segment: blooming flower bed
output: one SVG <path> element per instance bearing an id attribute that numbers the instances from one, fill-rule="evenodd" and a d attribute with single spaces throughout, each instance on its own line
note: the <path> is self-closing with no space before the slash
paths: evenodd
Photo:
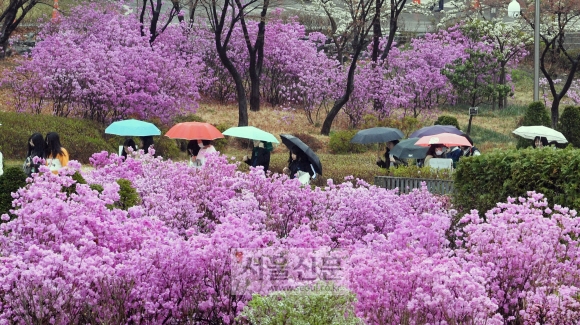
<path id="1" fill-rule="evenodd" d="M 266 295 L 276 289 L 274 281 L 262 279 L 254 291 L 231 293 L 234 281 L 232 252 L 265 251 L 293 251 L 297 260 L 304 249 L 320 252 L 342 251 L 341 276 L 333 281 L 356 295 L 355 314 L 368 324 L 442 324 L 446 323 L 495 324 L 571 324 L 580 318 L 578 287 L 580 280 L 579 224 L 575 212 L 558 206 L 550 210 L 541 194 L 530 192 L 527 198 L 510 198 L 481 217 L 474 211 L 462 217 L 458 229 L 451 226 L 455 213 L 442 198 L 431 195 L 425 188 L 402 195 L 353 179 L 312 189 L 281 175 L 265 177 L 259 168 L 243 174 L 223 156 L 211 157 L 203 169 L 190 169 L 184 164 L 145 155 L 123 161 L 117 155 L 101 152 L 90 159 L 95 169 L 81 172 L 89 184 L 76 184 L 76 191 L 62 191 L 74 183 L 70 175 L 81 168 L 75 161 L 60 175 L 43 173 L 13 195 L 16 219 L 0 225 L 0 324 L 48 323 L 55 324 L 88 323 L 162 323 L 231 324 L 244 322 L 238 317 L 251 298 L 251 292 Z M 128 179 L 141 197 L 141 204 L 122 210 L 113 207 L 119 199 L 117 179 Z M 91 189 L 90 184 L 101 184 L 102 191 Z"/>

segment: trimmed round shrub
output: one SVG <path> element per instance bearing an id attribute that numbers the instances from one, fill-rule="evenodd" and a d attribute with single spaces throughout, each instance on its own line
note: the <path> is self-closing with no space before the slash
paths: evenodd
<path id="1" fill-rule="evenodd" d="M 580 148 L 580 131 L 579 127 L 580 125 L 580 107 L 568 106 L 564 108 L 564 109 L 559 119 L 558 129 L 566 138 L 570 144 L 577 148 Z"/>
<path id="2" fill-rule="evenodd" d="M 542 126 L 551 127 L 551 120 L 547 110 L 545 106 L 542 102 L 532 102 L 528 107 L 522 119 L 519 121 L 518 126 Z M 516 147 L 518 149 L 532 146 L 534 140 L 526 139 L 519 137 Z"/>
<path id="3" fill-rule="evenodd" d="M 120 198 L 117 206 L 121 209 L 126 210 L 141 203 L 140 197 L 136 190 L 132 185 L 131 181 L 126 179 L 118 179 L 116 183 L 120 186 L 119 193 Z"/>
<path id="4" fill-rule="evenodd" d="M 454 126 L 458 129 L 460 129 L 459 124 L 457 118 L 450 116 L 442 115 L 438 117 L 438 118 L 434 123 L 434 125 L 450 125 Z"/>
<path id="5" fill-rule="evenodd" d="M 11 193 L 15 192 L 22 187 L 26 186 L 26 179 L 27 177 L 21 167 L 8 167 L 0 177 L 0 215 L 4 214 L 6 213 L 10 215 L 9 210 L 12 209 L 12 203 L 13 199 Z M 0 223 L 5 221 L 0 220 Z"/>

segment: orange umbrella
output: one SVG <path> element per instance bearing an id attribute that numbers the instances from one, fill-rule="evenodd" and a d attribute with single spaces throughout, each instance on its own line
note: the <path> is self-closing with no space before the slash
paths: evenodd
<path id="1" fill-rule="evenodd" d="M 201 140 L 214 140 L 220 138 L 224 138 L 223 134 L 214 126 L 208 123 L 200 122 L 182 122 L 184 123 L 179 123 L 173 126 L 165 135 L 166 136 L 173 139 L 179 139 L 192 140 L 196 139 Z"/>
<path id="2" fill-rule="evenodd" d="M 436 144 L 441 144 L 447 147 L 460 146 L 467 146 L 471 147 L 472 146 L 468 140 L 463 136 L 450 133 L 440 133 L 440 134 L 425 136 L 420 138 L 414 145 L 421 146 L 428 146 Z"/>

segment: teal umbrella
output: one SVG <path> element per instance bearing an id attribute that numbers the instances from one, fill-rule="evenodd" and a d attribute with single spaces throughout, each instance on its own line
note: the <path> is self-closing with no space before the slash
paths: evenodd
<path id="1" fill-rule="evenodd" d="M 161 131 L 154 124 L 147 122 L 134 119 L 128 119 L 130 120 L 125 120 L 114 122 L 105 129 L 105 134 L 110 134 L 122 136 L 146 136 L 161 135 Z"/>
<path id="2" fill-rule="evenodd" d="M 410 158 L 415 159 L 423 159 L 425 158 L 430 147 L 420 146 L 414 144 L 421 138 L 410 138 L 401 141 L 397 144 L 390 150 L 390 154 L 400 159 L 406 159 Z"/>
<path id="3" fill-rule="evenodd" d="M 279 143 L 275 136 L 267 132 L 255 127 L 251 126 L 243 126 L 239 127 L 234 127 L 230 128 L 223 132 L 223 135 L 231 136 L 236 137 L 248 139 L 274 143 Z"/>

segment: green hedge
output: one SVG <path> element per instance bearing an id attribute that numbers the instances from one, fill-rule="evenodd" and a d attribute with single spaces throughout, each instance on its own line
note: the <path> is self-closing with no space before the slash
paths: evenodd
<path id="1" fill-rule="evenodd" d="M 27 142 L 29 138 L 33 133 L 38 132 L 44 136 L 49 132 L 53 131 L 59 134 L 62 145 L 69 152 L 71 160 L 77 160 L 83 163 L 88 163 L 90 156 L 94 153 L 104 150 L 112 152 L 118 152 L 118 148 L 108 143 L 104 137 L 104 126 L 94 122 L 80 119 L 66 118 L 44 115 L 37 115 L 25 113 L 5 112 L 0 112 L 0 142 L 2 145 L 2 151 L 5 160 L 20 160 L 24 161 L 27 153 Z"/>
<path id="2" fill-rule="evenodd" d="M 434 123 L 434 125 L 451 125 L 456 127 L 457 129 L 461 129 L 459 126 L 458 119 L 452 116 L 440 115 L 438 118 Z"/>
<path id="3" fill-rule="evenodd" d="M 247 320 L 249 324 L 272 325 L 297 324 L 338 325 L 356 325 L 363 324 L 362 320 L 355 316 L 354 304 L 356 301 L 356 296 L 345 289 L 329 284 L 327 285 L 334 290 L 313 292 L 299 290 L 305 288 L 298 288 L 292 291 L 284 292 L 273 292 L 265 296 L 254 294 L 251 300 L 238 317 L 238 321 Z"/>
<path id="4" fill-rule="evenodd" d="M 454 175 L 454 184 L 453 203 L 459 211 L 467 212 L 472 209 L 477 209 L 482 215 L 491 208 L 495 207 L 497 202 L 505 202 L 508 196 L 513 197 L 526 196 L 528 191 L 534 191 L 544 194 L 551 206 L 557 204 L 578 210 L 580 206 L 580 151 L 569 147 L 565 149 L 555 149 L 550 147 L 539 149 L 531 149 L 504 151 L 496 150 L 484 155 L 462 159 Z"/>
<path id="5" fill-rule="evenodd" d="M 0 215 L 5 213 L 9 214 L 9 210 L 13 208 L 12 203 L 13 199 L 11 193 L 15 192 L 22 187 L 26 186 L 26 179 L 27 177 L 21 167 L 10 167 L 6 169 L 5 168 L 4 172 L 0 177 Z M 0 220 L 0 224 L 5 221 Z M 13 215 L 10 215 L 12 220 Z"/>
<path id="6" fill-rule="evenodd" d="M 565 107 L 559 120 L 558 130 L 562 132 L 571 145 L 572 144 L 575 148 L 580 148 L 580 128 L 579 130 L 580 122 L 580 107 L 568 106 Z"/>

